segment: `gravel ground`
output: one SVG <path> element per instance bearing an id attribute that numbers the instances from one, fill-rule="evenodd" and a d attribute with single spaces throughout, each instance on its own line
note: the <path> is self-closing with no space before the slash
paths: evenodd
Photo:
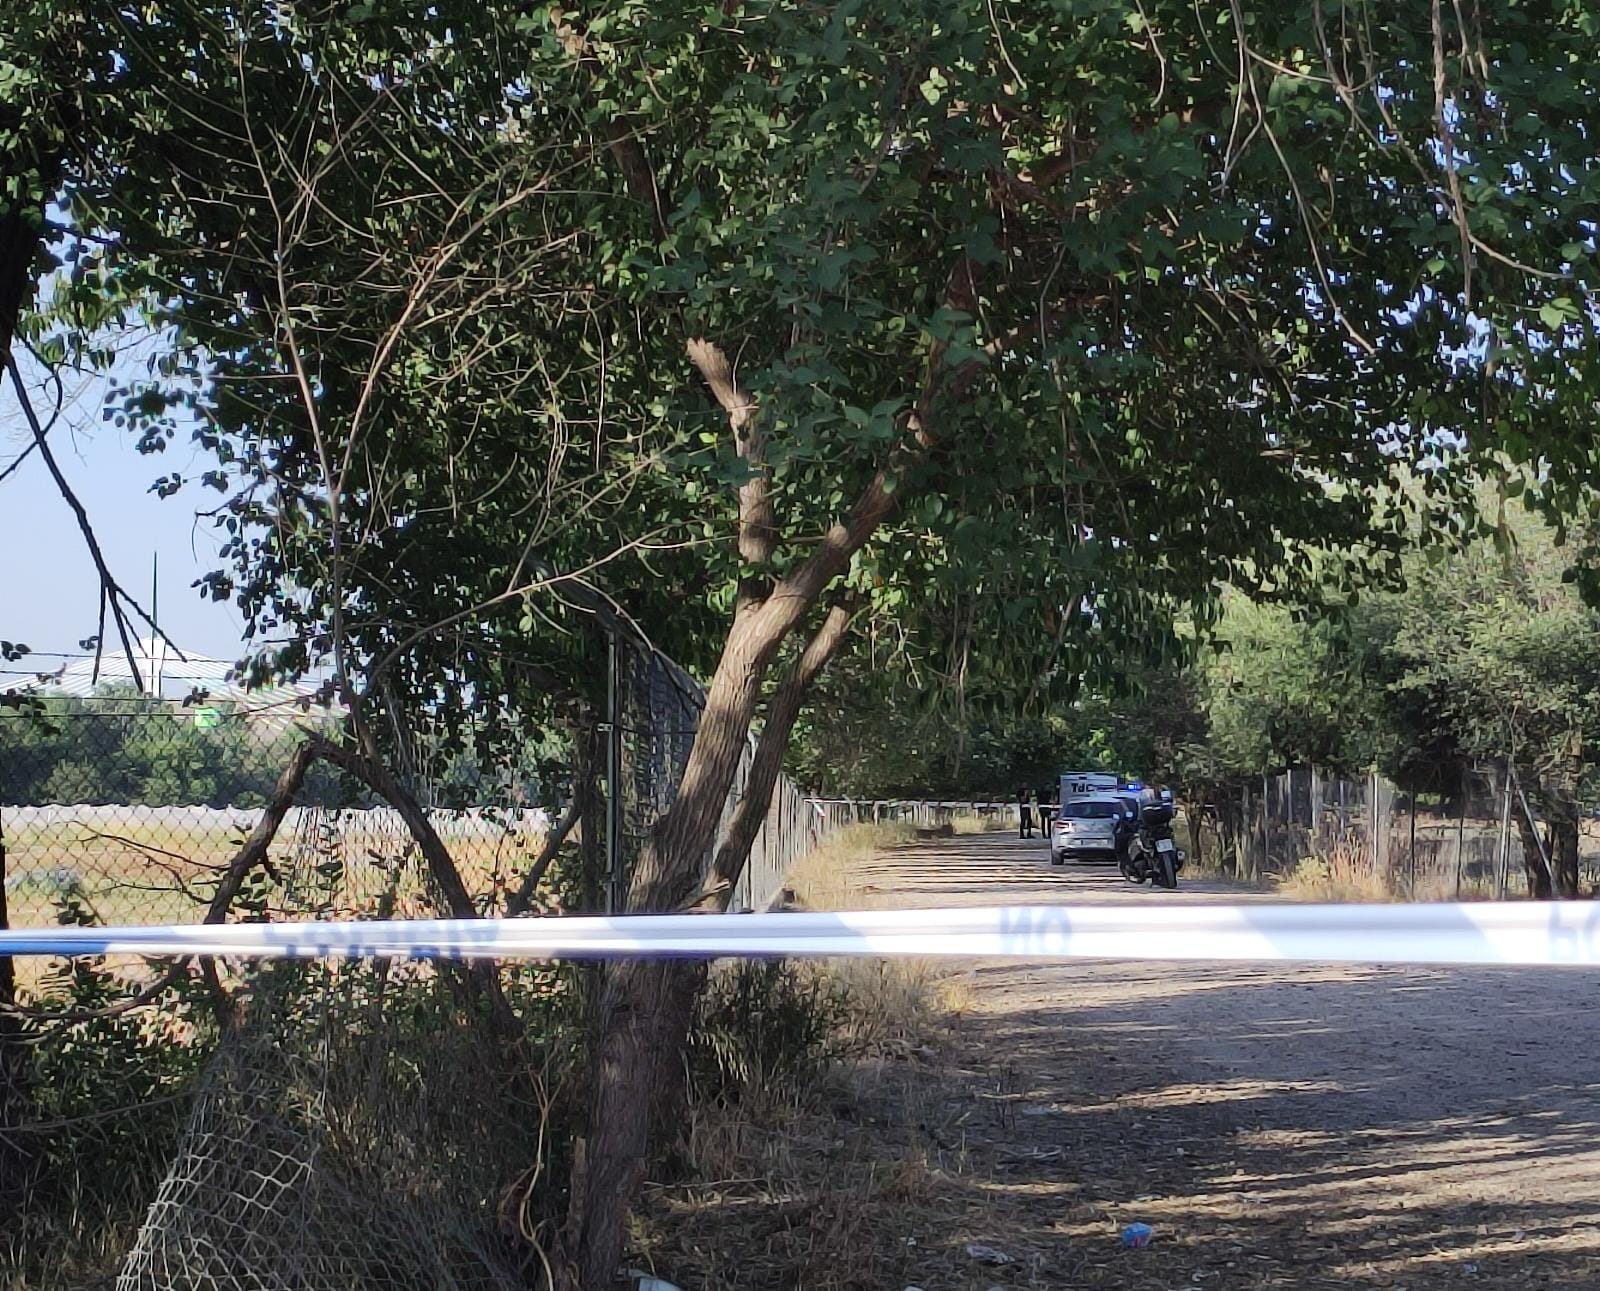
<path id="1" fill-rule="evenodd" d="M 948 1110 L 925 1130 L 942 1152 L 959 1135 L 963 1178 L 974 1191 L 968 1232 L 984 1232 L 1016 1262 L 956 1276 L 965 1243 L 941 1252 L 921 1285 L 1163 1288 L 1600 1287 L 1600 1014 L 1592 1007 L 1600 980 L 1579 971 L 1234 965 L 986 962 L 954 969 L 963 1007 L 955 1035 L 936 1068 L 883 1094 L 882 1121 L 896 1122 L 896 1097 Z M 840 903 L 902 906 L 1060 901 L 1101 903 L 1164 899 L 1099 867 L 1051 867 L 1042 844 L 994 834 L 923 841 L 864 862 L 837 896 Z M 1267 900 L 1271 897 L 1187 880 L 1171 900 Z M 1133 1219 L 1154 1224 L 1157 1238 L 1146 1252 L 1117 1250 L 1116 1232 Z"/>

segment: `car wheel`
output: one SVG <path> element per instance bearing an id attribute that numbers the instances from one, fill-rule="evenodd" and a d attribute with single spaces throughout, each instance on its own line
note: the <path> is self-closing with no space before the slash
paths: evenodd
<path id="1" fill-rule="evenodd" d="M 1051 857 L 1051 864 L 1059 867 L 1065 863 L 1065 857 L 1062 853 L 1052 850 Z"/>

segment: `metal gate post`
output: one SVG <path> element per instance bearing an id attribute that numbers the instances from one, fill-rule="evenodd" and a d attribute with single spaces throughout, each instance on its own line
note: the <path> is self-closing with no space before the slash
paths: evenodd
<path id="1" fill-rule="evenodd" d="M 617 913 L 623 909 L 626 899 L 626 877 L 624 869 L 621 833 L 622 821 L 621 762 L 621 711 L 620 644 L 617 632 L 613 626 L 608 632 L 607 746 L 606 763 L 607 795 L 607 873 L 606 912 Z"/>

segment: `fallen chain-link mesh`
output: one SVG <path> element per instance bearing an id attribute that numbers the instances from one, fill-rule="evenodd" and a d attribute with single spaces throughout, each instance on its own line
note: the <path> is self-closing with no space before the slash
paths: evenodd
<path id="1" fill-rule="evenodd" d="M 473 1039 L 441 1019 L 432 1044 L 421 1041 L 414 1014 L 433 1005 L 442 988 L 418 969 L 365 964 L 336 971 L 320 965 L 279 965 L 256 985 L 244 1021 L 223 1045 L 200 1084 L 174 1158 L 116 1283 L 117 1291 L 336 1291 L 367 1287 L 412 1291 L 506 1291 L 528 1285 L 493 1213 L 492 1200 L 528 1159 L 514 1153 L 524 1136 L 506 1125 L 501 1091 L 476 1064 Z M 402 1027 L 388 1025 L 388 1011 L 409 1018 Z M 456 1058 L 447 1053 L 446 1038 L 465 1047 Z"/>
<path id="2" fill-rule="evenodd" d="M 529 1285 L 521 1263 L 534 1248 L 508 1241 L 494 1204 L 536 1160 L 538 1109 L 522 1101 L 484 1026 L 464 1013 L 450 981 L 428 965 L 373 960 L 355 964 L 284 963 L 261 970 L 241 993 L 240 1017 L 199 1082 L 176 1152 L 116 1281 L 116 1291 L 343 1291 L 366 1287 L 400 1291 L 507 1291 Z M 374 907 L 369 893 L 348 893 L 346 872 L 325 865 L 318 821 L 308 820 L 295 840 L 293 865 L 281 877 L 285 903 L 327 914 Z M 397 837 L 389 890 L 376 900 L 376 913 L 415 913 L 422 884 Z"/>

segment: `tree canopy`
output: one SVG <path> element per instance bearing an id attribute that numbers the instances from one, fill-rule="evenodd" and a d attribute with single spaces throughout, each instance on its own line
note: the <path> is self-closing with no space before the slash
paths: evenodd
<path id="1" fill-rule="evenodd" d="M 230 543 L 208 591 L 238 600 L 278 672 L 331 667 L 367 755 L 379 752 L 363 716 L 381 696 L 430 715 L 518 716 L 596 685 L 593 616 L 634 622 L 704 673 L 710 696 L 680 794 L 642 857 L 629 900 L 640 909 L 677 908 L 700 891 L 745 738 L 761 714 L 769 767 L 851 617 L 912 636 L 942 616 L 952 659 L 984 628 L 979 677 L 1074 687 L 1097 661 L 1173 653 L 1215 627 L 1226 586 L 1267 601 L 1398 577 L 1408 534 L 1453 544 L 1479 531 L 1474 478 L 1507 462 L 1558 527 L 1591 510 L 1596 441 L 1580 424 L 1593 399 L 1598 17 L 1580 0 L 1487 8 L 1245 0 L 1205 12 L 1178 0 L 1064 0 L 1057 4 L 628 0 L 589 14 L 500 3 L 21 3 L 8 6 L 0 78 L 0 320 L 47 363 L 105 363 L 105 325 L 134 314 L 159 331 L 166 351 L 114 410 L 154 450 L 192 426 Z M 608 979 L 586 1184 L 574 1203 L 575 1264 L 593 1286 L 610 1277 L 648 1113 L 637 1091 L 675 1052 L 688 1016 L 669 969 L 627 964 Z"/>
<path id="2" fill-rule="evenodd" d="M 747 471 L 684 351 L 686 338 L 709 336 L 734 359 L 739 387 L 759 410 L 762 464 L 785 539 L 767 565 L 781 574 L 883 468 L 910 503 L 859 547 L 849 576 L 886 610 L 948 582 L 1005 599 L 1021 624 L 1092 597 L 1098 633 L 1147 634 L 1150 599 L 1170 596 L 1207 615 L 1222 581 L 1278 593 L 1311 576 L 1308 552 L 1399 522 L 1386 482 L 1396 463 L 1505 448 L 1540 461 L 1546 494 L 1573 485 L 1590 449 L 1547 395 L 1586 330 L 1593 165 L 1582 142 L 1594 96 L 1583 59 L 1592 24 L 1577 5 L 1471 21 L 1334 6 L 1247 5 L 1202 23 L 1186 7 L 1091 3 L 1030 15 L 968 7 L 615 6 L 592 22 L 508 6 L 432 6 L 419 17 L 376 5 L 64 7 L 34 0 L 14 26 L 27 59 L 7 86 L 14 214 L 64 208 L 38 255 L 71 260 L 46 313 L 24 316 L 24 335 L 56 352 L 86 353 L 111 309 L 139 303 L 166 330 L 172 353 L 122 409 L 153 447 L 175 434 L 174 401 L 190 405 L 236 540 L 213 592 L 238 596 L 263 634 L 291 631 L 284 666 L 301 669 L 331 652 L 334 617 L 368 665 L 387 659 L 432 687 L 461 663 L 463 634 L 423 631 L 451 617 L 527 648 L 549 625 L 475 607 L 518 604 L 560 577 L 592 577 L 686 657 L 708 661 L 738 578 L 731 492 Z"/>

